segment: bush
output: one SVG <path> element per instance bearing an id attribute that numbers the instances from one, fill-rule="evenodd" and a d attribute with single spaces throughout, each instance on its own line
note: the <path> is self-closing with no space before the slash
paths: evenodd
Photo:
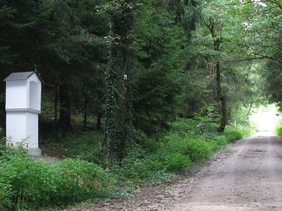
<path id="1" fill-rule="evenodd" d="M 226 125 L 225 129 L 225 133 L 227 133 L 233 131 L 237 131 L 241 133 L 243 137 L 247 137 L 251 136 L 255 134 L 258 128 L 256 124 L 253 122 L 248 121 L 244 120 L 246 121 L 241 121 L 236 123 L 236 125 L 232 124 Z"/>
<path id="2" fill-rule="evenodd" d="M 276 130 L 276 135 L 281 136 L 282 136 L 282 127 L 281 127 L 277 129 Z"/>
<path id="3" fill-rule="evenodd" d="M 108 187 L 110 183 L 113 183 L 114 181 L 102 168 L 97 165 L 93 163 L 82 160 L 76 159 L 67 159 L 57 164 L 54 168 L 59 172 L 60 182 L 60 188 L 57 192 L 59 197 L 61 197 L 60 201 L 64 201 L 67 203 L 72 202 L 74 203 L 83 201 L 83 200 L 96 197 L 99 193 L 104 188 Z"/>
<path id="4" fill-rule="evenodd" d="M 188 156 L 193 163 L 197 163 L 202 161 L 210 156 L 214 150 L 214 148 L 213 144 L 200 139 L 196 139 L 190 138 L 182 139 L 175 138 L 171 139 L 166 146 L 167 150 L 171 152 L 178 152 L 186 156 Z"/>
<path id="5" fill-rule="evenodd" d="M 276 127 L 275 134 L 278 136 L 282 136 L 282 122 L 281 119 Z"/>
<path id="6" fill-rule="evenodd" d="M 189 156 L 182 154 L 178 152 L 168 152 L 164 155 L 163 156 L 163 164 L 168 172 L 178 172 L 183 170 L 189 166 L 193 165 L 192 164 L 191 160 L 190 160 Z"/>
<path id="7" fill-rule="evenodd" d="M 213 145 L 200 139 L 193 139 L 187 141 L 184 147 L 184 154 L 189 156 L 191 160 L 195 163 L 201 162 L 202 161 L 208 158 L 212 154 L 213 150 Z"/>
<path id="8" fill-rule="evenodd" d="M 12 187 L 9 183 L 7 184 L 4 179 L 2 175 L 0 178 L 0 209 L 1 211 L 8 210 L 13 206 L 12 203 L 11 197 L 12 197 L 14 193 L 13 192 Z"/>
<path id="9" fill-rule="evenodd" d="M 234 142 L 243 138 L 242 132 L 241 134 L 239 131 L 231 131 L 229 132 L 225 132 L 224 134 L 226 137 L 229 143 L 230 143 Z"/>
<path id="10" fill-rule="evenodd" d="M 50 164 L 45 162 L 37 161 L 23 153 L 15 150 L 8 149 L 6 155 L 1 157 L 0 162 L 0 200 L 0 208 L 4 210 L 23 210 L 27 209 L 32 210 L 38 210 L 39 208 L 46 207 L 64 206 L 95 197 L 104 191 L 112 181 L 108 173 L 93 163 L 90 163 L 86 161 L 67 159 L 55 165 Z"/>
<path id="11" fill-rule="evenodd" d="M 170 173 L 166 170 L 170 167 L 167 161 L 167 154 L 165 155 L 162 153 L 151 153 L 145 150 L 140 147 L 134 147 L 129 150 L 129 154 L 124 158 L 122 162 L 121 167 L 119 165 L 114 171 L 119 175 L 120 179 L 119 181 L 129 183 L 136 185 L 155 184 L 166 181 L 171 180 L 175 175 Z"/>
<path id="12" fill-rule="evenodd" d="M 214 144 L 214 151 L 218 151 L 217 150 L 225 148 L 229 143 L 227 138 L 225 137 L 227 136 L 221 135 L 217 135 L 219 136 L 214 136 L 211 142 Z"/>

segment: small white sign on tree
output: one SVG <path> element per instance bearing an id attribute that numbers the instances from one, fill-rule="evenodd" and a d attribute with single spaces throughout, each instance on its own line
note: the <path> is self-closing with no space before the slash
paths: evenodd
<path id="1" fill-rule="evenodd" d="M 16 146 L 22 144 L 27 150 L 28 154 L 36 156 L 41 156 L 41 151 L 38 146 L 38 115 L 41 111 L 41 87 L 43 82 L 41 78 L 35 70 L 30 72 L 18 72 L 10 74 L 4 81 L 6 82 L 6 129 L 7 145 L 12 146 Z"/>

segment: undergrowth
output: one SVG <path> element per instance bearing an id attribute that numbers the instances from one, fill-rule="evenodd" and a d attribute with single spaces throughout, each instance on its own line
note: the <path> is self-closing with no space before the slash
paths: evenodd
<path id="1" fill-rule="evenodd" d="M 63 161 L 56 164 L 52 164 L 36 160 L 25 154 L 24 150 L 18 150 L 7 148 L 3 142 L 0 146 L 0 210 L 10 211 L 29 210 L 38 210 L 50 207 L 64 207 L 91 199 L 100 199 L 112 197 L 119 197 L 134 193 L 135 189 L 143 185 L 148 185 L 157 184 L 170 181 L 176 178 L 177 175 L 190 169 L 195 165 L 202 162 L 207 159 L 217 151 L 225 147 L 229 144 L 243 137 L 240 131 L 233 131 L 230 127 L 226 133 L 216 133 L 216 125 L 206 122 L 202 124 L 194 120 L 185 120 L 181 119 L 171 123 L 171 129 L 166 133 L 153 138 L 140 133 L 143 142 L 128 147 L 126 157 L 118 164 L 109 164 L 105 165 L 103 161 L 102 147 L 103 135 L 97 132 L 87 131 L 71 134 L 63 137 L 58 134 L 45 136 L 41 144 L 58 155 L 65 158 Z"/>
<path id="2" fill-rule="evenodd" d="M 39 161 L 25 154 L 25 150 L 6 148 L 2 143 L 0 150 L 0 210 L 10 211 L 39 210 L 47 207 L 64 207 L 68 205 L 78 203 L 88 199 L 108 197 L 110 192 L 113 191 L 112 186 L 115 182 L 112 176 L 99 166 L 93 163 L 78 159 L 66 159 L 59 163 L 55 164 Z"/>
<path id="3" fill-rule="evenodd" d="M 275 130 L 275 134 L 279 136 L 282 136 L 282 121 L 281 119 L 278 123 L 278 125 L 277 125 Z"/>

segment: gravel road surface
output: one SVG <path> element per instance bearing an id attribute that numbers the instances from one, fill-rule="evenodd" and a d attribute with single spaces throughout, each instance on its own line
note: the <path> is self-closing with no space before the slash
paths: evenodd
<path id="1" fill-rule="evenodd" d="M 105 211 L 116 210 L 139 211 L 160 211 L 164 210 L 183 211 L 282 211 L 282 138 L 266 133 L 262 132 L 253 137 L 243 139 L 221 151 L 213 157 L 193 176 L 189 175 L 171 183 L 158 186 L 144 188 L 140 193 L 133 197 L 121 201 L 113 200 L 108 201 L 83 209 L 72 209 L 72 211 Z"/>

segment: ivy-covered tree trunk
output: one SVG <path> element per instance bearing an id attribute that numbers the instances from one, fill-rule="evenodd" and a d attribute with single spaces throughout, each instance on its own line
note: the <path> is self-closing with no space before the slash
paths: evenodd
<path id="1" fill-rule="evenodd" d="M 105 130 L 105 140 L 106 160 L 115 160 L 119 161 L 125 156 L 126 144 L 131 132 L 130 108 L 128 84 L 129 74 L 130 49 L 131 47 L 130 34 L 133 22 L 133 16 L 131 4 L 130 0 L 121 0 L 114 3 L 110 12 L 111 22 L 111 31 L 112 35 L 111 39 L 109 65 L 106 74 L 106 91 Z"/>

